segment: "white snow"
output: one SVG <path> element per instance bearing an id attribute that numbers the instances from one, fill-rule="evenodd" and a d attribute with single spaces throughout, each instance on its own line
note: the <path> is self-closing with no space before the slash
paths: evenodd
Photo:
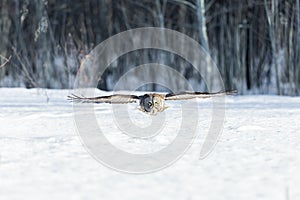
<path id="1" fill-rule="evenodd" d="M 66 96 L 73 91 L 63 90 L 53 90 L 10 88 L 0 88 L 0 199 L 6 200 L 15 199 L 168 199 L 213 199 L 217 200 L 226 199 L 258 199 L 287 200 L 300 199 L 300 122 L 300 97 L 259 96 L 238 96 L 226 98 L 227 106 L 225 122 L 223 131 L 216 146 L 210 155 L 203 160 L 199 160 L 199 153 L 203 138 L 200 134 L 186 154 L 171 166 L 157 172 L 143 175 L 134 175 L 121 173 L 108 168 L 98 162 L 85 150 L 77 133 L 76 126 L 74 122 L 72 104 L 66 101 Z M 156 141 L 141 141 L 122 137 L 122 145 L 131 144 L 138 148 L 144 147 L 140 143 L 145 144 L 147 149 L 152 145 L 164 145 L 172 135 L 171 131 Z M 209 101 L 197 102 L 203 110 L 199 127 L 206 130 L 210 122 L 206 117 L 210 112 Z M 103 113 L 110 113 L 111 105 L 97 105 L 97 116 Z M 164 111 L 176 121 L 177 111 L 174 107 Z M 136 113 L 134 106 L 130 106 L 131 111 Z M 170 107 L 176 106 L 176 102 L 172 102 Z M 107 126 L 112 120 L 106 119 Z M 107 131 L 115 131 L 106 127 Z"/>

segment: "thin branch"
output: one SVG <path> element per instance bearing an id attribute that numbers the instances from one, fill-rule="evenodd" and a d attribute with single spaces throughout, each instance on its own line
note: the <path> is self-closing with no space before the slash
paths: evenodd
<path id="1" fill-rule="evenodd" d="M 12 49 L 14 52 L 16 56 L 16 57 L 20 63 L 22 68 L 21 68 L 25 74 L 25 75 L 31 83 L 33 86 L 38 88 L 39 87 L 37 83 L 35 83 L 37 82 L 33 80 L 33 78 L 28 71 L 24 63 L 21 59 L 15 47 L 12 47 Z"/>
<path id="2" fill-rule="evenodd" d="M 5 60 L 5 62 L 4 63 L 0 65 L 0 68 L 4 67 L 10 60 L 11 59 L 11 55 L 10 54 L 9 58 L 3 57 L 5 56 L 0 55 L 1 58 Z"/>

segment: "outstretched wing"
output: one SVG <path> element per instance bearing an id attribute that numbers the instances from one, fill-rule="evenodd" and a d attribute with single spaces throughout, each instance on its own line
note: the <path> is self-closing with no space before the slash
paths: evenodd
<path id="1" fill-rule="evenodd" d="M 228 95 L 232 95 L 237 93 L 237 90 L 230 90 L 228 91 L 222 91 L 214 93 L 202 92 L 188 92 L 174 93 L 170 93 L 165 96 L 165 100 L 186 100 L 196 98 L 206 98 L 220 96 Z"/>
<path id="2" fill-rule="evenodd" d="M 130 95 L 116 94 L 108 96 L 90 97 L 92 98 L 82 96 L 78 96 L 73 94 L 68 96 L 67 96 L 69 101 L 71 101 L 77 103 L 104 103 L 119 104 L 134 103 L 138 101 L 139 99 L 139 97 L 134 95 Z"/>

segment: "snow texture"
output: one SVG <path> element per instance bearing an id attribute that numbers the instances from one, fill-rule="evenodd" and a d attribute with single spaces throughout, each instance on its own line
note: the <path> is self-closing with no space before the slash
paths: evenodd
<path id="1" fill-rule="evenodd" d="M 72 92 L 67 90 L 17 89 L 0 88 L 0 199 L 6 200 L 15 199 L 158 199 L 210 199 L 214 200 L 231 199 L 269 199 L 275 200 L 300 199 L 300 136 L 300 97 L 259 96 L 238 96 L 226 98 L 227 106 L 224 128 L 217 144 L 211 154 L 203 160 L 199 160 L 199 154 L 203 138 L 200 130 L 200 135 L 183 157 L 172 165 L 158 172 L 141 175 L 124 174 L 105 167 L 94 159 L 83 146 L 77 132 L 73 117 L 72 104 L 66 101 L 66 96 Z M 204 110 L 199 127 L 205 130 L 210 123 L 206 118 L 205 113 L 209 113 L 209 101 L 197 102 Z M 97 115 L 110 112 L 110 105 L 98 105 Z M 169 109 L 167 114 L 176 116 L 176 109 Z M 129 143 L 136 143 L 136 140 L 124 139 Z M 164 143 L 162 136 L 159 142 Z"/>

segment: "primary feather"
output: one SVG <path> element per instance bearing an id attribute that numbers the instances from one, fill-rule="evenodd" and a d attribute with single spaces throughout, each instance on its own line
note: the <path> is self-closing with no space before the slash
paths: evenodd
<path id="1" fill-rule="evenodd" d="M 229 91 L 222 91 L 214 93 L 202 92 L 188 92 L 174 93 L 170 93 L 165 96 L 165 100 L 186 100 L 196 98 L 205 98 L 221 96 L 228 95 L 236 94 L 238 92 L 235 90 L 231 90 Z"/>

